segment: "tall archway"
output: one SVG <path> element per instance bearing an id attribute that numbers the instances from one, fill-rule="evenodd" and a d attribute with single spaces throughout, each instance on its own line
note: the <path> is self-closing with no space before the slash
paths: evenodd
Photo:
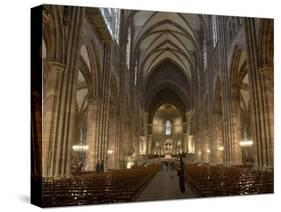
<path id="1" fill-rule="evenodd" d="M 185 73 L 176 62 L 169 59 L 165 59 L 159 64 L 157 64 L 147 76 L 145 83 L 145 110 L 148 114 L 147 123 L 143 124 L 148 127 L 146 140 L 148 148 L 147 154 L 151 157 L 174 157 L 187 154 L 188 139 L 187 132 L 187 112 L 191 105 L 190 89 L 187 77 Z M 174 119 L 178 119 L 178 123 L 174 120 L 168 119 L 168 114 L 174 114 Z M 161 132 L 157 131 L 157 127 L 161 128 Z M 168 130 L 163 130 L 170 127 L 170 134 Z M 181 129 L 177 131 L 173 131 L 173 129 Z M 160 120 L 161 124 L 156 124 Z"/>
<path id="2" fill-rule="evenodd" d="M 93 51 L 91 53 L 90 44 L 83 44 L 80 49 L 80 68 L 78 73 L 77 84 L 77 91 L 76 95 L 78 116 L 77 119 L 76 129 L 78 129 L 77 134 L 79 137 L 79 141 L 80 145 L 85 145 L 86 147 L 85 151 L 86 153 L 83 160 L 82 162 L 85 163 L 85 169 L 89 171 L 95 170 L 97 159 L 98 154 L 97 135 L 97 127 L 99 106 L 98 89 L 96 83 L 98 80 L 98 75 L 94 74 L 99 72 L 96 59 L 98 58 L 92 57 Z M 76 135 L 76 141 L 77 143 L 78 139 Z"/>
<path id="3" fill-rule="evenodd" d="M 251 103 L 250 99 L 250 95 L 249 78 L 248 73 L 243 73 L 245 74 L 242 78 L 242 80 L 240 86 L 240 111 L 241 111 L 240 115 L 241 131 L 241 140 L 242 142 L 249 141 L 253 141 L 252 119 L 251 114 L 252 116 L 252 107 L 250 107 Z M 250 165 L 254 162 L 254 155 L 255 153 L 253 148 L 249 147 L 242 147 L 242 160 L 243 164 Z"/>
<path id="4" fill-rule="evenodd" d="M 87 143 L 89 143 L 89 139 L 87 138 L 87 134 L 88 122 L 91 122 L 88 119 L 89 114 L 88 113 L 88 107 L 89 89 L 86 83 L 86 80 L 84 75 L 83 74 L 84 71 L 79 70 L 78 74 L 77 83 L 76 99 L 75 110 L 75 117 L 73 121 L 74 128 L 72 138 L 72 165 L 78 167 L 80 167 L 80 169 L 84 169 L 86 165 L 88 166 L 92 166 L 88 163 L 86 164 L 86 150 L 90 144 Z"/>
<path id="5" fill-rule="evenodd" d="M 173 89 L 173 87 L 165 87 L 165 85 L 162 89 L 155 93 L 153 97 L 150 98 L 147 107 L 148 117 L 146 126 L 148 126 L 148 154 L 153 157 L 164 157 L 168 155 L 165 151 L 165 144 L 170 142 L 171 151 L 169 155 L 174 157 L 185 152 L 187 144 L 186 131 L 186 107 L 176 90 Z"/>
<path id="6" fill-rule="evenodd" d="M 231 77 L 230 81 L 231 85 L 231 119 L 232 139 L 232 143 L 230 151 L 233 165 L 239 165 L 244 164 L 249 162 L 253 163 L 254 157 L 253 159 L 254 149 L 255 144 L 245 147 L 243 143 L 244 141 L 249 140 L 253 141 L 252 135 L 251 124 L 250 110 L 249 106 L 250 98 L 249 82 L 248 73 L 247 57 L 245 52 L 238 48 L 236 48 L 233 57 L 231 69 Z"/>

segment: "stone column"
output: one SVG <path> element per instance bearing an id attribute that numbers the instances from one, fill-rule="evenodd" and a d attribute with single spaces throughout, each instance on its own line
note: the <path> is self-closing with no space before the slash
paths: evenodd
<path id="1" fill-rule="evenodd" d="M 187 154 L 189 151 L 188 147 L 189 148 L 188 144 L 190 133 L 191 124 L 192 114 L 191 112 L 187 112 L 186 115 L 186 133 L 184 141 L 185 139 L 185 148 L 184 150 Z"/>
<path id="2" fill-rule="evenodd" d="M 54 135 L 53 131 L 56 124 L 56 119 L 54 118 L 58 115 L 57 112 L 59 95 L 59 91 L 61 84 L 62 77 L 63 71 L 65 67 L 62 63 L 55 61 L 49 61 L 45 64 L 43 72 L 46 72 L 46 81 L 44 82 L 45 88 L 44 92 L 43 113 L 43 128 L 42 153 L 43 173 L 43 177 L 52 176 L 50 171 L 54 165 L 51 161 L 52 156 L 53 157 L 55 149 L 54 142 Z"/>
<path id="3" fill-rule="evenodd" d="M 110 107 L 109 120 L 108 119 L 109 123 L 108 142 L 107 152 L 106 150 L 108 169 L 113 169 L 116 167 L 117 161 L 116 162 L 117 156 L 117 148 L 116 129 L 116 115 L 115 111 L 116 111 L 115 105 L 110 105 L 111 109 Z"/>
<path id="4" fill-rule="evenodd" d="M 117 118 L 115 115 L 114 119 L 113 128 L 114 130 L 113 135 L 113 139 L 112 146 L 110 146 L 111 150 L 113 151 L 111 159 L 112 159 L 112 167 L 110 168 L 114 169 L 118 168 L 119 165 L 118 164 L 119 157 L 118 154 L 118 147 L 119 141 L 118 143 L 117 128 Z"/>
<path id="5" fill-rule="evenodd" d="M 196 161 L 198 162 L 202 162 L 202 152 L 201 141 L 200 137 L 196 132 L 194 136 L 195 146 L 195 151 Z"/>
<path id="6" fill-rule="evenodd" d="M 80 7 L 69 7 L 69 22 L 66 23 L 65 27 L 66 37 L 65 35 L 66 42 L 67 52 L 65 56 L 65 70 L 62 76 L 61 87 L 59 91 L 60 98 L 58 98 L 58 110 L 55 122 L 54 130 L 52 133 L 54 136 L 54 151 L 51 158 L 52 167 L 50 176 L 59 177 L 66 175 L 68 175 L 71 173 L 66 173 L 67 170 L 71 170 L 66 168 L 69 154 L 69 142 L 71 138 L 72 134 L 71 132 L 73 123 L 71 123 L 73 116 L 75 113 L 74 109 L 75 99 L 77 88 L 77 81 L 79 65 L 80 53 L 80 31 L 82 24 L 82 18 L 84 13 L 84 9 Z"/>
<path id="7" fill-rule="evenodd" d="M 203 162 L 209 163 L 210 161 L 211 154 L 211 150 L 209 142 L 208 130 L 206 129 L 202 131 L 202 143 L 203 141 L 202 150 L 202 156 Z"/>
<path id="8" fill-rule="evenodd" d="M 90 171 L 94 171 L 97 161 L 97 139 L 96 141 L 97 135 L 97 125 L 98 119 L 97 121 L 98 114 L 99 110 L 98 112 L 99 107 L 98 107 L 100 100 L 97 98 L 89 98 L 88 100 L 87 129 L 86 142 L 89 148 L 86 154 L 86 160 L 87 170 Z"/>
<path id="9" fill-rule="evenodd" d="M 149 150 L 148 145 L 149 147 L 148 138 L 148 120 L 149 114 L 146 112 L 144 112 L 144 118 L 143 122 L 145 123 L 143 123 L 144 129 L 144 139 L 146 151 L 145 151 L 147 155 L 149 154 Z"/>
<path id="10" fill-rule="evenodd" d="M 105 105 L 105 122 L 103 130 L 102 150 L 102 154 L 101 157 L 104 162 L 104 167 L 106 171 L 108 168 L 108 157 L 107 153 L 109 146 L 109 141 L 110 143 L 109 136 L 109 123 L 111 120 L 109 116 L 109 94 L 107 94 Z"/>
<path id="11" fill-rule="evenodd" d="M 65 176 L 70 176 L 71 172 L 71 168 L 72 160 L 71 162 L 72 156 L 71 158 L 72 152 L 72 144 L 77 141 L 74 140 L 76 139 L 74 135 L 76 135 L 75 130 L 77 130 L 76 121 L 77 123 L 76 115 L 73 114 L 76 114 L 76 98 L 73 98 L 71 103 L 70 110 L 69 128 L 68 137 L 65 142 L 63 148 L 63 153 L 62 153 L 64 157 L 63 159 L 62 170 L 62 174 Z"/>
<path id="12" fill-rule="evenodd" d="M 125 120 L 124 125 L 124 137 L 123 150 L 125 158 L 126 161 L 127 159 L 129 147 L 129 137 L 128 133 L 129 135 L 128 128 L 129 127 L 128 124 L 129 126 L 128 120 Z"/>
<path id="13" fill-rule="evenodd" d="M 96 132 L 96 137 L 95 135 L 96 143 L 95 141 L 96 145 L 95 147 L 97 156 L 96 155 L 97 160 L 103 160 L 104 167 L 106 168 L 106 160 L 108 140 L 108 131 L 109 105 L 109 93 L 110 71 L 110 63 L 111 65 L 110 57 L 111 47 L 109 43 L 104 43 L 103 67 L 101 73 L 101 83 L 100 83 L 102 86 L 100 94 L 100 100 L 98 106 L 98 110 Z"/>
<path id="14" fill-rule="evenodd" d="M 257 147 L 256 156 L 257 165 L 260 168 L 273 168 L 274 142 L 274 107 L 273 102 L 274 104 L 273 80 L 273 73 L 271 67 L 264 67 L 258 69 L 258 82 L 261 87 L 260 90 L 254 90 L 253 92 L 260 96 L 258 105 L 255 105 L 254 109 L 250 112 L 254 112 L 260 110 L 259 114 L 252 115 L 253 120 L 253 124 L 256 128 L 253 129 L 254 134 L 254 138 L 259 139 L 257 140 L 256 149 Z M 257 131 L 259 127 L 261 130 Z"/>
<path id="15" fill-rule="evenodd" d="M 152 153 L 152 134 L 149 134 L 148 137 L 148 155 L 151 155 Z"/>
<path id="16" fill-rule="evenodd" d="M 100 161 L 102 157 L 101 158 L 102 152 L 102 144 L 104 141 L 103 137 L 102 130 L 104 126 L 104 111 L 103 102 L 103 98 L 100 99 L 99 109 L 98 109 L 99 111 L 97 121 L 98 119 L 97 126 L 97 133 L 96 137 L 97 141 L 96 147 L 97 155 L 97 160 L 99 160 Z"/>
<path id="17" fill-rule="evenodd" d="M 186 130 L 184 130 L 182 131 L 181 140 L 181 145 L 182 153 L 187 153 L 188 144 L 187 141 L 187 137 Z M 182 127 L 183 125 L 183 128 L 187 129 L 186 128 L 186 123 L 183 123 Z"/>
<path id="18" fill-rule="evenodd" d="M 193 119 L 193 123 L 191 124 L 194 124 L 193 135 L 194 146 L 195 156 L 195 161 L 197 162 L 201 162 L 201 155 L 203 154 L 200 154 L 201 150 L 201 146 L 200 133 L 200 124 L 199 119 L 200 121 L 198 114 L 198 112 L 197 112 L 193 114 L 194 118 Z"/>
<path id="19" fill-rule="evenodd" d="M 254 142 L 256 142 L 257 152 L 257 159 L 256 164 L 258 168 L 265 168 L 273 166 L 273 83 L 270 82 L 270 78 L 273 79 L 273 72 L 271 72 L 271 68 L 265 67 L 259 67 L 258 62 L 258 49 L 256 31 L 255 19 L 251 18 L 245 18 L 244 20 L 246 40 L 247 54 L 249 81 L 251 92 L 251 97 L 253 108 L 252 112 L 253 122 L 253 128 Z"/>
<path id="20" fill-rule="evenodd" d="M 243 164 L 242 159 L 242 153 L 240 145 L 241 137 L 241 129 L 240 110 L 240 100 L 238 96 L 236 99 L 232 100 L 232 107 L 230 119 L 231 121 L 231 127 L 230 125 L 231 133 L 231 144 L 230 142 L 231 159 L 230 164 L 233 165 L 241 165 Z"/>
<path id="21" fill-rule="evenodd" d="M 184 145 L 183 148 L 183 152 L 187 154 L 188 152 L 188 147 L 189 149 L 188 142 L 188 136 L 189 138 L 188 134 L 183 134 L 183 141 Z"/>
<path id="22" fill-rule="evenodd" d="M 225 150 L 220 148 L 224 148 L 224 146 L 222 140 L 222 129 L 221 118 L 221 114 L 214 114 L 214 128 L 213 126 L 214 132 L 214 164 L 222 164 L 223 162 L 223 156 L 224 158 L 223 152 Z"/>
<path id="23" fill-rule="evenodd" d="M 273 167 L 274 157 L 273 158 L 274 152 L 274 99 L 273 72 L 272 67 L 266 66 L 264 67 L 259 69 L 258 71 L 260 78 L 263 90 L 263 97 L 264 97 L 262 101 L 264 110 L 264 114 L 265 120 L 264 118 L 265 126 L 264 140 L 265 144 L 264 153 L 266 160 L 266 167 Z"/>
<path id="24" fill-rule="evenodd" d="M 231 143 L 231 109 L 230 91 L 229 80 L 230 79 L 229 74 L 227 63 L 227 35 L 225 31 L 225 21 L 226 21 L 224 17 L 222 17 L 218 19 L 218 35 L 220 39 L 219 45 L 220 65 L 221 69 L 222 97 L 222 103 L 223 101 L 222 108 L 222 124 L 223 136 L 224 152 L 223 150 L 224 156 L 224 165 L 228 166 L 231 165 L 232 158 Z"/>
<path id="25" fill-rule="evenodd" d="M 121 139 L 122 137 L 121 124 L 122 122 L 120 117 L 119 112 L 117 112 L 116 121 L 116 132 L 115 149 L 115 157 L 114 161 L 115 163 L 114 168 L 116 169 L 120 169 L 121 167 L 120 161 L 122 160 L 122 156 L 121 147 L 122 143 Z"/>

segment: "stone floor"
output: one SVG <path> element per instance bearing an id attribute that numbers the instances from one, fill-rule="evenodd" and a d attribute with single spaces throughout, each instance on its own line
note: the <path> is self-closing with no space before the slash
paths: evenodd
<path id="1" fill-rule="evenodd" d="M 195 196 L 192 192 L 188 185 L 185 185 L 186 190 L 185 193 L 181 193 L 179 187 L 179 180 L 176 172 L 166 171 L 159 171 L 157 174 L 150 183 L 146 187 L 140 195 L 137 200 L 137 201 L 141 201 L 162 200 L 175 199 L 190 198 L 194 198 Z"/>

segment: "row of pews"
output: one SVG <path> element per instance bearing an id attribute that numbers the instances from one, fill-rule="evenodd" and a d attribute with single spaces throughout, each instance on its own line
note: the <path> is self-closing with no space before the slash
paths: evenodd
<path id="1" fill-rule="evenodd" d="M 214 166 L 195 164 L 185 164 L 185 172 L 186 180 L 189 185 L 195 194 L 196 194 L 200 197 L 223 196 L 242 195 L 252 194 L 273 193 L 273 170 L 262 171 L 254 170 L 248 167 L 232 167 Z"/>
<path id="2" fill-rule="evenodd" d="M 62 206 L 78 205 L 97 204 L 106 203 L 127 202 L 134 201 L 145 187 L 156 174 L 159 170 L 159 165 L 151 165 L 146 167 L 140 167 L 129 169 L 124 169 L 100 173 L 90 172 L 84 173 L 78 176 L 74 176 L 70 178 L 52 179 L 53 178 L 44 179 L 43 186 L 43 207 Z"/>

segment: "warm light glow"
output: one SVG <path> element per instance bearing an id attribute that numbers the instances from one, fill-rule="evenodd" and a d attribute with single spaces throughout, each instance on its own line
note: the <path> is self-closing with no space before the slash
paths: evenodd
<path id="1" fill-rule="evenodd" d="M 200 150 L 198 153 L 200 156 L 202 154 Z"/>
<path id="2" fill-rule="evenodd" d="M 108 154 L 112 154 L 113 152 L 113 150 L 108 150 L 107 152 Z"/>
<path id="3" fill-rule="evenodd" d="M 209 153 L 210 153 L 210 150 L 208 148 L 206 152 Z"/>
<path id="4" fill-rule="evenodd" d="M 224 148 L 225 147 L 221 146 L 217 148 L 221 151 L 225 150 L 224 149 Z"/>
<path id="5" fill-rule="evenodd" d="M 80 145 L 73 145 L 72 147 L 73 151 L 81 152 L 86 151 L 87 151 L 89 147 L 86 145 L 78 144 Z"/>
<path id="6" fill-rule="evenodd" d="M 194 143 L 193 136 L 188 136 L 188 153 L 195 153 L 195 147 Z"/>
<path id="7" fill-rule="evenodd" d="M 241 147 L 246 146 L 252 146 L 253 145 L 253 141 L 249 140 L 243 140 L 245 141 L 240 141 L 240 143 L 239 143 Z"/>
<path id="8" fill-rule="evenodd" d="M 127 169 L 130 169 L 134 164 L 134 162 L 130 161 L 126 163 L 128 164 L 126 165 Z"/>

